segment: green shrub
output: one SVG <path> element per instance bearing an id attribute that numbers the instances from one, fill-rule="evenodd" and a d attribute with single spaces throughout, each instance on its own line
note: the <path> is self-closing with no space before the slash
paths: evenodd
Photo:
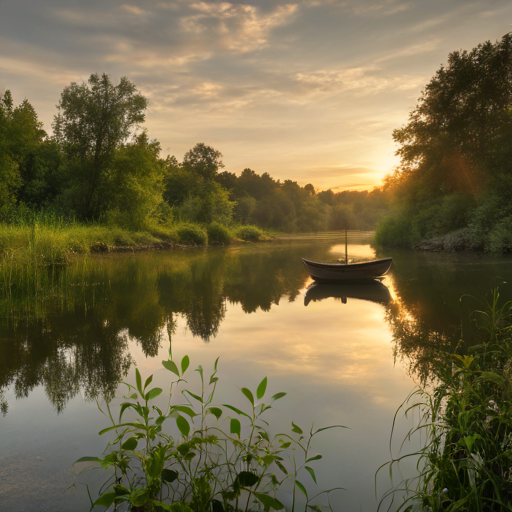
<path id="1" fill-rule="evenodd" d="M 510 216 L 500 220 L 494 228 L 490 231 L 486 248 L 491 253 L 496 254 L 500 254 L 508 252 L 512 252 L 512 217 Z"/>
<path id="2" fill-rule="evenodd" d="M 191 224 L 180 225 L 176 230 L 176 234 L 177 242 L 184 244 L 205 245 L 207 242 L 207 233 L 199 226 Z"/>
<path id="3" fill-rule="evenodd" d="M 263 232 L 259 228 L 249 225 L 239 227 L 236 232 L 237 237 L 245 241 L 256 241 L 261 240 L 264 236 Z"/>
<path id="4" fill-rule="evenodd" d="M 419 241 L 419 236 L 415 228 L 411 217 L 402 211 L 400 214 L 396 214 L 386 217 L 378 224 L 375 235 L 375 241 L 378 245 L 410 248 Z"/>
<path id="5" fill-rule="evenodd" d="M 219 223 L 215 222 L 207 225 L 207 231 L 208 243 L 224 244 L 228 244 L 231 242 L 232 238 L 230 231 L 226 227 Z"/>

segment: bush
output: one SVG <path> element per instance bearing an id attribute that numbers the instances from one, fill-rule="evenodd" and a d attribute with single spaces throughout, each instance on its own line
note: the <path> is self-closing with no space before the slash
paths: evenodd
<path id="1" fill-rule="evenodd" d="M 219 223 L 214 222 L 207 226 L 207 231 L 208 243 L 224 244 L 228 244 L 232 241 L 232 236 L 230 232 L 226 227 Z"/>
<path id="2" fill-rule="evenodd" d="M 208 239 L 205 231 L 200 227 L 196 225 L 187 224 L 179 226 L 176 230 L 176 236 L 178 243 L 200 245 L 205 245 Z"/>
<path id="3" fill-rule="evenodd" d="M 380 245 L 387 246 L 392 246 L 410 248 L 419 241 L 419 236 L 414 226 L 411 216 L 409 216 L 404 212 L 386 217 L 378 224 L 375 236 L 375 242 Z"/>
<path id="4" fill-rule="evenodd" d="M 237 229 L 236 236 L 240 239 L 246 241 L 258 241 L 263 239 L 264 235 L 262 231 L 258 228 L 254 226 L 249 225 L 243 226 Z"/>
<path id="5" fill-rule="evenodd" d="M 512 217 L 508 216 L 501 220 L 492 230 L 489 235 L 486 249 L 491 253 L 496 254 L 500 254 L 512 251 Z"/>

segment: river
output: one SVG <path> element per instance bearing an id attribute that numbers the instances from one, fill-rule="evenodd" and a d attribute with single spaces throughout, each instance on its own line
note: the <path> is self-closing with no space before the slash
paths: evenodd
<path id="1" fill-rule="evenodd" d="M 121 379 L 133 383 L 135 364 L 144 377 L 154 372 L 157 381 L 167 378 L 161 364 L 171 350 L 175 359 L 188 354 L 192 365 L 210 369 L 218 356 L 221 403 L 244 403 L 240 387 L 255 388 L 266 375 L 270 392 L 287 392 L 270 419 L 272 429 L 288 429 L 292 420 L 305 429 L 340 424 L 349 428 L 327 430 L 315 439 L 314 449 L 324 456 L 316 465 L 319 487 L 307 480 L 310 489 L 346 488 L 331 495 L 334 511 L 375 511 L 380 498 L 392 485 L 386 468 L 375 477 L 377 469 L 399 453 L 415 452 L 422 440 L 414 438 L 400 449 L 402 441 L 417 419 L 399 414 L 391 444 L 390 437 L 395 412 L 414 387 L 428 377 L 433 364 L 459 340 L 461 328 L 468 340 L 471 323 L 468 312 L 477 302 L 468 295 L 482 298 L 498 285 L 504 299 L 511 298 L 512 259 L 474 255 L 426 254 L 394 250 L 375 250 L 370 246 L 371 234 L 352 232 L 349 237 L 349 256 L 355 260 L 393 256 L 393 271 L 375 287 L 313 287 L 299 257 L 334 262 L 344 256 L 345 247 L 342 234 L 286 238 L 270 243 L 92 257 L 38 275 L 37 279 L 10 283 L 0 298 L 0 402 L 5 414 L 0 416 L 0 510 L 70 512 L 90 509 L 85 484 L 95 493 L 104 476 L 99 471 L 76 475 L 70 469 L 77 458 L 101 454 L 107 443 L 97 432 L 109 425 L 98 409 L 94 397 L 113 396 Z M 393 475 L 394 483 L 415 474 L 415 457 L 405 460 Z"/>

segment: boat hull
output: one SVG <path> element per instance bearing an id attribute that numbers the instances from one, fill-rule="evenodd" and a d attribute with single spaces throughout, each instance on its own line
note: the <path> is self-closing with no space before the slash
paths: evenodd
<path id="1" fill-rule="evenodd" d="M 315 281 L 328 283 L 341 282 L 363 281 L 381 278 L 389 272 L 392 264 L 392 258 L 377 260 L 369 262 L 358 263 L 345 265 L 346 264 L 328 264 L 316 262 L 301 258 L 309 274 Z"/>
<path id="2" fill-rule="evenodd" d="M 346 303 L 347 299 L 358 299 L 383 304 L 388 304 L 392 299 L 389 289 L 382 283 L 376 280 L 367 280 L 363 283 L 352 282 L 324 283 L 313 282 L 308 288 L 305 294 L 304 301 L 306 307 L 311 301 L 315 302 L 330 298 L 341 299 L 342 303 Z"/>

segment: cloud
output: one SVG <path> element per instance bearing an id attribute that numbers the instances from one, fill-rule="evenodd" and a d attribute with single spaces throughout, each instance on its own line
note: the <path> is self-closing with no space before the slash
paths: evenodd
<path id="1" fill-rule="evenodd" d="M 218 3 L 203 2 L 190 3 L 190 8 L 197 13 L 181 18 L 181 25 L 184 31 L 197 36 L 206 33 L 213 32 L 217 37 L 218 44 L 225 49 L 235 52 L 250 52 L 267 44 L 269 32 L 274 28 L 289 22 L 297 8 L 296 4 L 281 5 L 269 13 L 260 13 L 255 6 L 244 4 L 234 4 L 226 2 Z"/>
<path id="2" fill-rule="evenodd" d="M 358 67 L 338 71 L 334 70 L 321 70 L 309 73 L 297 73 L 294 78 L 299 82 L 304 85 L 304 90 L 311 93 L 317 92 L 348 91 L 352 91 L 359 95 L 376 94 L 384 90 L 389 89 L 404 91 L 417 88 L 422 83 L 423 77 L 407 75 L 393 76 L 383 74 L 381 69 L 374 67 Z"/>
<path id="3" fill-rule="evenodd" d="M 425 41 L 415 45 L 408 46 L 405 48 L 397 50 L 375 60 L 376 63 L 380 63 L 394 59 L 405 57 L 415 56 L 420 54 L 429 53 L 438 50 L 441 45 L 441 39 L 437 38 L 429 41 Z"/>
<path id="4" fill-rule="evenodd" d="M 412 7 L 412 2 L 405 2 L 402 0 L 341 0 L 303 0 L 303 5 L 310 7 L 315 7 L 320 8 L 328 6 L 333 6 L 341 9 L 345 12 L 353 15 L 362 17 L 369 16 L 388 16 L 408 10 Z"/>

